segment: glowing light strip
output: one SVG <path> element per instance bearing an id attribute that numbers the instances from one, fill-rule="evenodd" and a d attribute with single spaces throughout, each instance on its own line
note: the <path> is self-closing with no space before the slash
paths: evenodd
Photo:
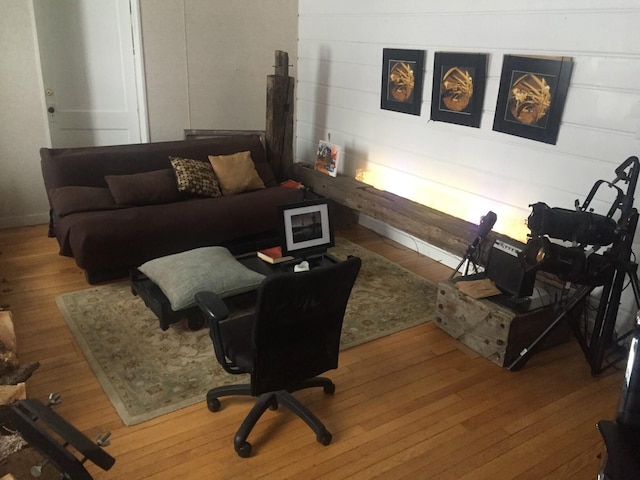
<path id="1" fill-rule="evenodd" d="M 430 184 L 418 177 L 381 166 L 371 162 L 366 169 L 357 169 L 355 179 L 372 186 L 380 190 L 390 192 L 442 212 L 478 225 L 482 216 L 491 210 L 495 212 L 498 218 L 493 230 L 525 243 L 529 230 L 526 225 L 526 218 L 521 217 L 522 213 L 500 204 L 493 203 L 489 200 L 446 187 Z"/>

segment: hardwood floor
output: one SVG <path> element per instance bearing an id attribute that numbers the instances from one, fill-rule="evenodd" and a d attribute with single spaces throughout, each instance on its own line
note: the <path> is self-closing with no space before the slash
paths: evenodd
<path id="1" fill-rule="evenodd" d="M 250 437 L 255 453 L 250 459 L 237 458 L 232 445 L 233 434 L 252 403 L 247 399 L 228 400 L 221 411 L 213 414 L 201 403 L 132 427 L 124 427 L 98 383 L 54 303 L 56 295 L 89 287 L 71 259 L 58 256 L 56 241 L 46 237 L 46 226 L 0 230 L 0 304 L 12 311 L 21 362 L 38 361 L 42 364 L 27 384 L 28 396 L 43 399 L 51 392 L 61 392 L 63 401 L 55 410 L 92 438 L 105 431 L 113 432 L 108 452 L 116 458 L 116 465 L 107 473 L 91 465 L 87 466 L 96 479 L 244 479 L 248 478 L 467 479 L 595 479 L 603 446 L 594 423 L 601 419 L 614 417 L 623 374 L 612 369 L 599 378 L 593 378 L 575 340 L 535 355 L 521 372 L 510 372 L 467 350 L 430 322 L 340 353 L 340 368 L 328 374 L 338 385 L 334 396 L 326 396 L 319 390 L 295 394 L 311 406 L 333 434 L 333 444 L 321 447 L 303 422 L 285 410 L 267 412 Z M 435 282 L 448 278 L 450 269 L 361 227 L 338 233 Z"/>

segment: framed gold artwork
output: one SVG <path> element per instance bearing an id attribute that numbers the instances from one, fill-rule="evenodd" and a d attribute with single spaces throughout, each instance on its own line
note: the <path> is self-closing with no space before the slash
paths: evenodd
<path id="1" fill-rule="evenodd" d="M 420 115 L 422 100 L 425 52 L 420 50 L 383 49 L 383 67 L 382 74 L 381 107 L 383 109 L 416 115 Z"/>
<path id="2" fill-rule="evenodd" d="M 503 65 L 494 122 L 493 130 L 550 144 L 556 144 L 574 63 L 570 57 L 528 57 L 505 55 Z"/>

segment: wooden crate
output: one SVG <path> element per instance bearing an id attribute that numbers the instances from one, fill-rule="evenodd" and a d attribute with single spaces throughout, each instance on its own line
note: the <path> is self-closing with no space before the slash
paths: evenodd
<path id="1" fill-rule="evenodd" d="M 454 338 L 481 355 L 500 366 L 508 367 L 519 355 L 523 348 L 527 347 L 556 319 L 556 312 L 552 305 L 543 307 L 526 312 L 520 312 L 488 299 L 474 299 L 459 291 L 454 282 L 447 281 L 438 284 L 435 324 Z M 561 322 L 541 344 L 541 349 L 569 340 L 570 328 L 567 322 Z"/>

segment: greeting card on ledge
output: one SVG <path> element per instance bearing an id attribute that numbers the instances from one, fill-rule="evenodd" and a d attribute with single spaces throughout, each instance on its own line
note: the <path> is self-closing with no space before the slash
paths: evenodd
<path id="1" fill-rule="evenodd" d="M 342 148 L 334 144 L 321 140 L 319 143 L 315 161 L 315 170 L 336 177 L 337 173 L 337 169 L 342 155 Z"/>

